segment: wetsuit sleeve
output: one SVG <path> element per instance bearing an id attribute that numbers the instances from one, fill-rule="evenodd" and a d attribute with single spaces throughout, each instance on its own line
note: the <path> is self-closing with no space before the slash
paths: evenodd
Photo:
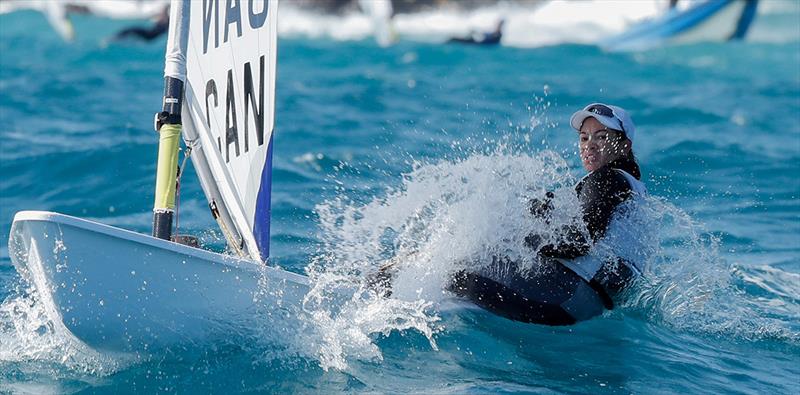
<path id="1" fill-rule="evenodd" d="M 579 193 L 584 221 L 591 237 L 594 242 L 603 237 L 605 233 L 617 206 L 629 198 L 632 192 L 630 186 L 624 176 L 610 168 L 606 167 L 591 174 L 585 181 Z"/>
<path id="2" fill-rule="evenodd" d="M 561 229 L 559 236 L 560 242 L 556 244 L 548 244 L 540 248 L 539 254 L 546 257 L 572 259 L 587 254 L 591 247 L 581 232 L 574 226 L 568 226 Z"/>
<path id="3" fill-rule="evenodd" d="M 606 167 L 589 174 L 576 188 L 583 213 L 583 219 L 592 240 L 590 243 L 576 227 L 568 227 L 561 232 L 561 242 L 544 246 L 540 249 L 541 256 L 570 259 L 587 254 L 592 243 L 603 237 L 605 233 L 617 206 L 631 196 L 631 188 L 624 176 L 610 168 Z"/>
<path id="4" fill-rule="evenodd" d="M 548 222 L 549 222 L 549 215 L 553 208 L 552 204 L 552 200 L 555 196 L 553 192 L 548 191 L 543 199 L 534 198 L 529 201 L 529 210 L 531 214 L 535 217 L 541 218 Z"/>

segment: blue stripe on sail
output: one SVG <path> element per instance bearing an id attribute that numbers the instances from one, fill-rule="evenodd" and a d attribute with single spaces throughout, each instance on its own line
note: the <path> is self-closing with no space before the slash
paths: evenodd
<path id="1" fill-rule="evenodd" d="M 253 234 L 260 253 L 261 259 L 266 262 L 269 256 L 270 229 L 271 207 L 271 188 L 272 166 L 272 155 L 273 139 L 271 134 L 268 144 L 266 161 L 262 170 L 260 187 L 257 195 L 254 222 Z"/>
<path id="2" fill-rule="evenodd" d="M 758 0 L 747 0 L 746 6 L 741 15 L 735 31 L 730 38 L 732 40 L 743 39 L 745 36 L 752 22 L 756 15 Z"/>

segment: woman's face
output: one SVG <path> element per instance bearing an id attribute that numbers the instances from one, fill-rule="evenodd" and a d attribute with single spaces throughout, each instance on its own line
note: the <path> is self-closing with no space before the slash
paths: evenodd
<path id="1" fill-rule="evenodd" d="M 630 141 L 624 138 L 622 134 L 609 129 L 594 118 L 590 117 L 585 120 L 579 133 L 580 158 L 585 169 L 590 172 L 598 169 L 620 157 L 627 153 L 630 149 Z"/>

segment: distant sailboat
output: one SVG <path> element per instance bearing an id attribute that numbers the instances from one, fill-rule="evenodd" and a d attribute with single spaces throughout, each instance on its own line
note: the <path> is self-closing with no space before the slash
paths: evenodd
<path id="1" fill-rule="evenodd" d="M 709 41 L 722 41 L 735 40 L 744 38 L 756 15 L 758 0 L 707 0 L 690 3 L 689 7 L 683 9 L 673 7 L 660 17 L 644 21 L 631 27 L 621 34 L 609 38 L 600 43 L 603 48 L 614 51 L 643 50 L 667 44 L 682 44 Z"/>
<path id="2" fill-rule="evenodd" d="M 95 349 L 118 352 L 141 351 L 200 338 L 213 332 L 215 323 L 240 321 L 252 315 L 259 303 L 297 305 L 308 290 L 308 278 L 264 265 L 269 255 L 269 236 L 272 139 L 274 112 L 278 1 L 253 1 L 242 2 L 172 0 L 166 58 L 163 109 L 155 119 L 160 136 L 154 215 L 153 237 L 82 219 L 50 212 L 22 211 L 15 215 L 8 246 L 13 264 L 25 279 L 34 285 L 51 321 Z M 182 134 L 212 211 L 236 256 L 219 254 L 171 242 L 179 142 Z"/>
<path id="3" fill-rule="evenodd" d="M 393 23 L 393 8 L 391 0 L 359 0 L 359 5 L 365 14 L 371 18 L 376 41 L 380 46 L 385 47 L 392 45 L 397 39 Z"/>

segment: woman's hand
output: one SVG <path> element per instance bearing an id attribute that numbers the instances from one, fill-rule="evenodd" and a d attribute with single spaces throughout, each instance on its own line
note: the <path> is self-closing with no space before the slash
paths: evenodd
<path id="1" fill-rule="evenodd" d="M 541 235 L 532 233 L 525 237 L 524 242 L 525 246 L 533 250 L 538 250 L 541 244 L 542 240 L 542 239 Z"/>
<path id="2" fill-rule="evenodd" d="M 533 198 L 529 203 L 529 209 L 531 214 L 535 217 L 546 219 L 550 212 L 553 208 L 552 204 L 552 200 L 554 197 L 554 193 L 549 190 L 546 194 L 544 199 Z"/>

